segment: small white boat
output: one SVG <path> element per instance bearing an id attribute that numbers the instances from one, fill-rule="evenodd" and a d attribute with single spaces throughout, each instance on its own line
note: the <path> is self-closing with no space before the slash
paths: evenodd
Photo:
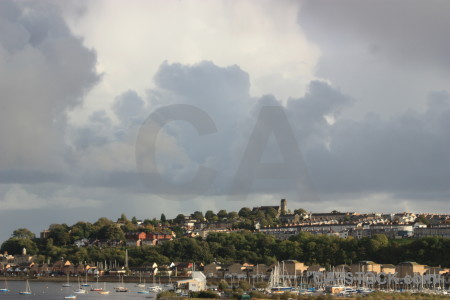
<path id="1" fill-rule="evenodd" d="M 27 278 L 26 284 L 26 288 L 25 291 L 20 291 L 19 294 L 22 295 L 30 295 L 32 294 L 31 289 Z"/>
<path id="2" fill-rule="evenodd" d="M 110 291 L 102 290 L 104 291 L 98 291 L 98 294 L 103 295 L 109 295 L 110 293 Z"/>
<path id="3" fill-rule="evenodd" d="M 0 289 L 0 293 L 10 292 L 9 291 L 7 281 L 5 276 L 4 288 L 2 288 Z"/>
<path id="4" fill-rule="evenodd" d="M 123 276 L 122 278 L 121 285 L 118 286 L 114 288 L 116 292 L 128 292 L 128 288 L 125 287 L 123 281 Z"/>
<path id="5" fill-rule="evenodd" d="M 104 281 L 104 286 L 102 290 L 97 292 L 99 293 L 97 294 L 104 295 L 109 295 L 110 293 L 110 291 L 106 290 L 106 284 Z"/>
<path id="6" fill-rule="evenodd" d="M 69 274 L 67 274 L 67 282 L 63 284 L 62 283 L 62 287 L 72 287 L 69 281 Z"/>
<path id="7" fill-rule="evenodd" d="M 154 285 L 156 286 L 151 286 L 147 289 L 151 292 L 158 292 L 162 291 L 162 287 L 158 285 Z"/>
<path id="8" fill-rule="evenodd" d="M 104 291 L 102 290 L 104 289 L 99 287 L 99 281 L 98 283 L 99 278 L 97 275 L 97 281 L 95 289 L 93 286 L 91 289 L 91 291 Z"/>
<path id="9" fill-rule="evenodd" d="M 75 299 L 78 297 L 75 295 L 67 295 L 69 296 L 65 296 L 64 299 Z"/>
<path id="10" fill-rule="evenodd" d="M 81 286 L 86 287 L 90 286 L 89 282 L 88 284 L 87 270 L 86 273 L 85 282 L 82 282 Z"/>

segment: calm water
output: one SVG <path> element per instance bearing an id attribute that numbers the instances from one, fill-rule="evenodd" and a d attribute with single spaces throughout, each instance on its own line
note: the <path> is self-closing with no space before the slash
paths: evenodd
<path id="1" fill-rule="evenodd" d="M 25 290 L 25 282 L 19 281 L 8 281 L 8 288 L 10 291 L 6 293 L 0 293 L 0 300 L 7 299 L 26 299 L 30 298 L 35 299 L 47 299 L 51 300 L 56 299 L 64 299 L 64 296 L 72 294 L 78 287 L 75 282 L 72 287 L 62 287 L 63 282 L 29 282 L 33 295 L 19 295 L 18 292 Z M 123 284 L 128 288 L 129 292 L 121 293 L 115 292 L 114 288 L 120 284 L 111 282 L 106 284 L 106 290 L 110 291 L 110 295 L 101 295 L 94 291 L 90 291 L 86 294 L 76 294 L 77 300 L 82 299 L 103 299 L 107 298 L 114 299 L 144 299 L 150 297 L 156 299 L 156 293 L 144 294 L 136 294 L 140 289 L 139 287 L 135 287 L 135 283 L 129 283 Z M 91 287 L 84 287 L 88 290 L 97 284 L 94 282 Z M 0 288 L 3 288 L 3 282 L 0 282 Z M 98 285 L 103 288 L 103 282 Z"/>

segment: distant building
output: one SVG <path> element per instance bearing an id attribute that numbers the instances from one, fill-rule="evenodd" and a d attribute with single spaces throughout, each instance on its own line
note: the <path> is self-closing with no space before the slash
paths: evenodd
<path id="1" fill-rule="evenodd" d="M 351 272 L 354 274 L 357 272 L 371 272 L 376 274 L 381 272 L 382 266 L 381 264 L 378 264 L 372 261 L 361 261 L 356 264 L 352 264 L 350 267 Z"/>
<path id="2" fill-rule="evenodd" d="M 214 262 L 206 265 L 205 264 L 203 271 L 206 277 L 209 278 L 217 278 L 222 277 L 222 271 L 221 273 L 222 268 L 221 266 Z"/>
<path id="3" fill-rule="evenodd" d="M 422 265 L 415 262 L 403 262 L 399 264 L 398 264 L 395 269 L 398 274 L 398 278 L 403 278 L 407 275 L 412 276 L 415 274 L 423 275 L 427 270 L 429 268 L 425 265 Z"/>
<path id="4" fill-rule="evenodd" d="M 450 224 L 445 224 L 441 225 L 437 225 L 427 228 L 414 228 L 414 237 L 419 238 L 430 236 L 436 236 L 450 238 Z"/>
<path id="5" fill-rule="evenodd" d="M 287 200 L 285 199 L 281 199 L 280 204 L 279 206 L 266 206 L 254 207 L 252 210 L 253 212 L 262 211 L 266 214 L 268 213 L 270 209 L 274 209 L 275 210 L 277 214 L 276 215 L 277 218 L 281 216 L 279 215 L 285 214 L 288 212 L 287 207 Z"/>
<path id="6" fill-rule="evenodd" d="M 206 290 L 206 277 L 202 272 L 198 271 L 194 271 L 193 273 L 192 271 L 192 277 L 191 279 L 181 280 L 176 282 L 175 285 L 176 289 L 180 289 L 190 291 L 202 291 Z"/>

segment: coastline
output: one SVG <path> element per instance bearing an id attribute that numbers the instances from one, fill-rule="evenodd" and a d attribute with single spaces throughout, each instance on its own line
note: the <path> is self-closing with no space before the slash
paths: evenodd
<path id="1" fill-rule="evenodd" d="M 28 279 L 29 281 L 42 282 L 67 282 L 67 276 L 41 276 L 37 277 L 31 276 L 6 276 L 7 281 L 24 281 Z M 151 284 L 153 281 L 153 277 L 141 277 L 141 279 L 137 276 L 121 276 L 120 278 L 123 278 L 123 282 L 128 283 L 138 283 L 145 280 L 146 284 Z M 155 277 L 155 282 L 164 284 L 181 280 L 185 280 L 191 277 Z M 118 282 L 119 276 L 115 275 L 107 275 L 99 277 L 98 282 Z M 97 281 L 97 279 L 93 277 L 88 277 L 88 284 L 95 284 Z M 71 282 L 76 282 L 78 278 L 86 279 L 82 276 L 71 276 L 70 279 Z M 0 280 L 6 277 L 0 276 Z"/>

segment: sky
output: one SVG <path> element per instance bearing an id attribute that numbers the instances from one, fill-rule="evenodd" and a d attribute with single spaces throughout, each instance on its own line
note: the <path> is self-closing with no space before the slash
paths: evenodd
<path id="1" fill-rule="evenodd" d="M 386 213 L 408 211 L 414 212 L 449 213 L 450 177 L 450 20 L 447 16 L 450 6 L 447 0 L 336 0 L 191 1 L 179 0 L 18 1 L 2 0 L 0 7 L 0 240 L 6 240 L 15 228 L 25 227 L 37 233 L 54 223 L 73 224 L 80 220 L 93 222 L 102 216 L 117 220 L 121 213 L 143 219 L 202 211 L 273 205 L 286 198 L 290 209 L 301 208 L 315 212 L 346 211 Z"/>

